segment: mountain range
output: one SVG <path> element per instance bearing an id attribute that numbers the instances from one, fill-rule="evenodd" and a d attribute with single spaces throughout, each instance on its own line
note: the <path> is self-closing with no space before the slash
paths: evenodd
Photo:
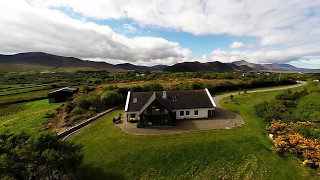
<path id="1" fill-rule="evenodd" d="M 275 63 L 269 64 L 260 64 L 250 63 L 244 60 L 239 60 L 241 61 L 235 61 L 232 63 L 238 66 L 247 66 L 253 69 L 258 70 L 280 70 L 293 69 L 297 69 L 297 67 L 287 64 L 279 64 Z"/>
<path id="2" fill-rule="evenodd" d="M 24 70 L 29 67 L 28 70 L 33 69 L 38 69 L 57 70 L 62 69 L 67 70 L 71 69 L 76 70 L 143 70 L 157 71 L 162 70 L 170 72 L 198 72 L 202 71 L 221 72 L 232 72 L 237 71 L 241 72 L 254 71 L 302 71 L 307 69 L 298 68 L 288 64 L 257 64 L 248 62 L 244 60 L 237 61 L 230 63 L 224 63 L 217 61 L 204 63 L 196 62 L 190 62 L 178 63 L 171 66 L 162 65 L 148 66 L 139 66 L 128 63 L 118 64 L 114 65 L 109 63 L 92 61 L 82 60 L 78 58 L 61 56 L 49 54 L 41 52 L 29 52 L 25 53 L 21 53 L 12 55 L 0 55 L 0 71 L 15 71 Z"/>
<path id="3" fill-rule="evenodd" d="M 231 63 L 223 63 L 218 61 L 203 63 L 197 62 L 189 62 L 179 63 L 172 66 L 169 66 L 163 69 L 164 71 L 175 72 L 196 72 L 203 71 L 222 72 L 227 72 L 239 71 L 243 72 L 250 71 L 254 70 L 246 65 L 238 65 Z"/>

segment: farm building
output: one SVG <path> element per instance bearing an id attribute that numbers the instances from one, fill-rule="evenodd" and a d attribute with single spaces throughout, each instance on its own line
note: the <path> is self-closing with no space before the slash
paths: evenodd
<path id="1" fill-rule="evenodd" d="M 59 89 L 55 91 L 48 93 L 48 95 L 49 103 L 53 103 L 64 102 L 72 98 L 73 94 L 77 93 L 78 91 L 79 93 L 79 88 L 73 87 L 65 87 L 60 89 Z"/>
<path id="2" fill-rule="evenodd" d="M 192 119 L 209 118 L 213 116 L 215 111 L 216 105 L 207 88 L 203 90 L 177 91 L 148 92 L 128 92 L 125 108 L 127 121 L 138 121 L 144 126 L 171 126 L 175 124 L 176 120 L 187 119 Z"/>

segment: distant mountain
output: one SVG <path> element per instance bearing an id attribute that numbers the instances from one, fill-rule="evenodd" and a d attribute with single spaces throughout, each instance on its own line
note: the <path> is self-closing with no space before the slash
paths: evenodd
<path id="1" fill-rule="evenodd" d="M 117 68 L 127 70 L 143 70 L 156 71 L 164 69 L 164 68 L 168 66 L 164 65 L 159 65 L 148 67 L 150 66 L 139 66 L 128 63 L 123 63 L 125 64 L 121 64 L 113 65 Z"/>
<path id="2" fill-rule="evenodd" d="M 242 60 L 238 61 L 234 61 L 233 64 L 240 66 L 238 65 L 245 65 L 253 69 L 258 70 L 288 70 L 297 69 L 296 67 L 288 64 L 279 64 L 275 63 L 269 64 L 258 64 L 252 63 Z"/>
<path id="3" fill-rule="evenodd" d="M 189 62 L 179 63 L 172 66 L 167 66 L 169 67 L 164 68 L 164 71 L 175 72 L 200 72 L 204 71 L 209 72 L 224 72 L 243 71 L 249 71 L 253 69 L 245 65 L 238 65 L 240 66 L 230 63 L 224 63 L 217 61 L 214 62 L 201 63 L 199 62 Z"/>
<path id="4" fill-rule="evenodd" d="M 289 64 L 280 64 L 274 63 L 272 64 L 277 65 L 282 68 L 291 69 L 296 69 L 298 68 Z"/>
<path id="5" fill-rule="evenodd" d="M 20 65 L 16 67 L 21 67 L 29 66 L 33 67 L 38 66 L 43 66 L 49 68 L 55 69 L 62 68 L 66 68 L 87 69 L 89 68 L 98 70 L 109 69 L 137 70 L 161 70 L 167 66 L 159 65 L 150 67 L 146 66 L 138 66 L 128 63 L 115 65 L 104 62 L 87 61 L 72 57 L 66 57 L 49 54 L 41 52 L 29 52 L 27 53 L 21 53 L 13 55 L 0 55 L 0 65 L 4 66 L 13 65 Z"/>
<path id="6" fill-rule="evenodd" d="M 40 52 L 30 52 L 28 53 L 21 53 L 13 55 L 1 55 L 0 58 L 0 63 L 13 64 L 39 65 L 46 66 L 54 68 L 67 67 L 88 67 L 100 69 L 111 68 L 113 68 L 113 65 L 108 63 L 102 62 L 84 61 L 80 59 L 72 57 L 66 57 L 49 54 L 44 53 Z"/>
<path id="7" fill-rule="evenodd" d="M 139 70 L 146 71 L 144 70 L 155 71 L 164 70 L 170 72 L 201 72 L 205 71 L 216 72 L 230 72 L 239 71 L 243 72 L 248 71 L 276 71 L 299 72 L 320 72 L 320 70 L 314 70 L 298 68 L 288 64 L 258 64 L 252 63 L 242 60 L 231 63 L 223 63 L 218 61 L 212 62 L 203 63 L 197 62 L 190 62 L 180 63 L 170 66 L 163 65 L 147 66 L 139 66 L 128 63 L 114 65 L 109 63 L 103 62 L 99 62 L 83 60 L 77 58 L 60 56 L 45 53 L 41 52 L 29 52 L 25 53 L 21 53 L 13 55 L 0 55 L 0 72 L 21 71 L 31 71 L 54 70 L 64 70 L 68 71 L 87 70 L 91 71 L 100 70 Z"/>

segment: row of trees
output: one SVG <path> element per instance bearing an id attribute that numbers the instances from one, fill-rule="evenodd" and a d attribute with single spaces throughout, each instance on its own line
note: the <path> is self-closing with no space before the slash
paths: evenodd
<path id="1" fill-rule="evenodd" d="M 82 146 L 68 141 L 60 141 L 56 135 L 56 134 L 48 132 L 36 135 L 32 135 L 24 132 L 17 134 L 7 132 L 0 134 L 0 179 L 47 179 L 51 180 L 56 179 L 76 179 L 76 171 L 82 161 L 83 157 L 80 151 L 81 151 Z"/>
<path id="2" fill-rule="evenodd" d="M 276 95 L 276 99 L 279 100 L 289 100 L 293 101 L 298 99 L 309 94 L 307 88 L 303 88 L 305 89 L 301 91 L 296 91 L 294 92 L 290 89 L 283 91 L 283 92 Z"/>
<path id="3" fill-rule="evenodd" d="M 191 90 L 208 88 L 208 90 L 212 93 L 227 91 L 232 90 L 246 89 L 263 87 L 267 87 L 280 85 L 284 85 L 295 84 L 296 82 L 290 79 L 278 81 L 279 80 L 277 80 L 256 79 L 247 82 L 243 82 L 243 81 L 236 83 L 230 82 L 214 83 L 216 84 L 211 83 L 195 82 L 185 84 L 179 89 Z"/>

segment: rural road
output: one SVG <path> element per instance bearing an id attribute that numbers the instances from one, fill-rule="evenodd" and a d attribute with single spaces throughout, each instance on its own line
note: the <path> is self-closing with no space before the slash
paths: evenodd
<path id="1" fill-rule="evenodd" d="M 231 93 L 215 96 L 213 98 L 217 106 L 216 108 L 215 115 L 215 119 L 218 120 L 231 120 L 231 118 L 236 125 L 241 125 L 245 123 L 241 117 L 238 114 L 228 110 L 219 105 L 222 98 L 228 97 L 231 95 L 235 95 L 238 93 L 234 92 L 232 93 Z M 258 90 L 247 91 L 247 93 L 253 93 L 266 92 L 270 91 L 281 90 L 299 87 L 304 85 L 307 83 L 304 81 L 297 81 L 298 84 L 293 85 L 284 87 L 275 88 Z"/>

